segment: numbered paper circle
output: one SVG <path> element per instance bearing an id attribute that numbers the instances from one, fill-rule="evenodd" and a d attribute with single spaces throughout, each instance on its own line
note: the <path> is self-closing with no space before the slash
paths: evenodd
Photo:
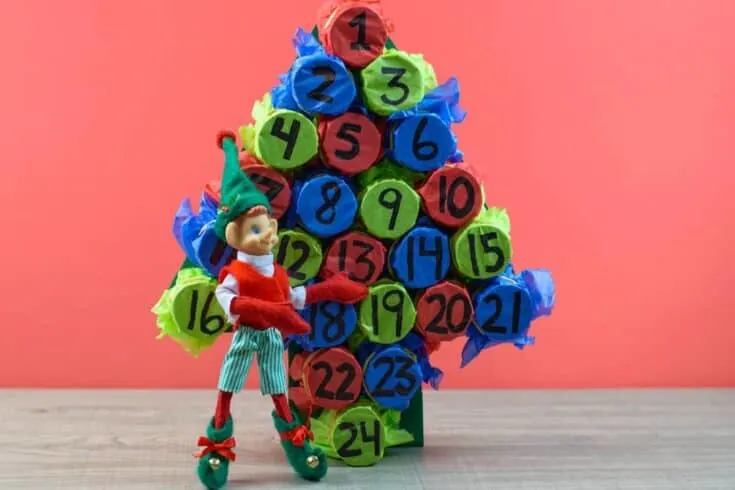
<path id="1" fill-rule="evenodd" d="M 369 285 L 374 283 L 380 276 L 384 268 L 386 251 L 385 246 L 378 240 L 366 234 L 358 232 L 350 232 L 334 240 L 328 250 L 326 259 L 323 267 L 324 271 L 331 273 L 346 273 L 350 279 Z"/>
<path id="2" fill-rule="evenodd" d="M 416 327 L 428 341 L 437 342 L 447 341 L 463 335 L 473 318 L 474 312 L 470 296 L 466 288 L 453 282 L 445 281 L 426 289 L 417 302 L 417 316 Z"/>
<path id="3" fill-rule="evenodd" d="M 383 458 L 385 445 L 385 431 L 382 421 L 372 408 L 365 406 L 349 407 L 337 417 L 334 425 L 331 439 L 335 450 L 341 459 L 349 466 L 370 466 L 375 464 Z"/>
<path id="4" fill-rule="evenodd" d="M 336 118 L 322 123 L 321 128 L 321 149 L 322 159 L 325 164 L 347 175 L 353 175 L 369 168 L 380 158 L 382 150 L 382 135 L 373 122 L 364 115 L 356 113 L 346 113 Z"/>
<path id="5" fill-rule="evenodd" d="M 318 138 L 315 124 L 302 114 L 294 111 L 286 110 L 275 110 L 265 121 L 258 131 L 255 138 L 256 152 L 265 164 L 275 168 L 285 170 L 299 167 L 310 161 L 318 152 Z"/>
<path id="6" fill-rule="evenodd" d="M 431 174 L 419 192 L 422 198 L 424 210 L 435 222 L 450 228 L 459 228 L 477 216 L 481 210 L 483 201 L 481 185 L 477 178 L 462 168 L 455 166 L 445 166 Z"/>
<path id="7" fill-rule="evenodd" d="M 172 302 L 172 311 L 174 322 L 182 334 L 193 339 L 202 344 L 210 344 L 229 327 L 224 312 L 215 296 L 216 284 L 208 283 L 194 283 L 175 287 Z"/>
<path id="8" fill-rule="evenodd" d="M 419 172 L 428 172 L 441 168 L 456 149 L 456 144 L 449 126 L 440 119 L 437 115 L 429 113 L 421 113 L 409 117 L 391 126 L 389 130 L 388 143 L 393 159 L 411 170 Z"/>
<path id="9" fill-rule="evenodd" d="M 418 64 L 411 59 L 407 53 L 400 51 L 390 51 L 384 53 L 369 64 L 362 72 L 362 86 L 364 102 L 371 111 L 382 116 L 387 116 L 395 112 L 412 108 L 424 98 L 424 76 Z"/>
<path id="10" fill-rule="evenodd" d="M 337 9 L 324 28 L 326 43 L 329 50 L 344 61 L 348 65 L 359 68 L 364 67 L 382 53 L 387 39 L 387 30 L 383 19 L 376 11 L 366 6 L 350 6 Z"/>
<path id="11" fill-rule="evenodd" d="M 364 383 L 366 391 L 371 398 L 383 408 L 402 410 L 407 409 L 413 397 L 421 386 L 422 378 L 422 371 L 412 356 L 403 349 L 397 346 L 393 346 L 371 355 L 366 362 L 364 368 Z"/>
<path id="12" fill-rule="evenodd" d="M 289 277 L 289 281 L 292 286 L 300 285 L 316 276 L 319 270 L 322 260 L 322 252 L 320 243 L 317 239 L 299 230 L 286 230 L 279 232 L 279 242 L 274 251 L 274 255 L 277 262 L 286 269 Z"/>
<path id="13" fill-rule="evenodd" d="M 401 236 L 415 225 L 420 206 L 420 197 L 408 183 L 394 179 L 385 179 L 371 185 L 363 193 L 360 204 L 360 216 L 367 229 L 371 234 L 381 238 L 395 239 Z"/>
<path id="14" fill-rule="evenodd" d="M 353 192 L 343 179 L 329 175 L 320 175 L 307 181 L 300 190 L 296 204 L 296 212 L 303 226 L 312 233 L 320 237 L 330 237 L 345 231 L 353 224 L 358 206 L 357 200 Z"/>
<path id="15" fill-rule="evenodd" d="M 314 405 L 330 409 L 339 409 L 354 403 L 358 398 L 361 392 L 363 374 L 362 369 L 355 357 L 348 351 L 342 348 L 332 348 L 318 351 L 309 357 L 304 366 L 304 388 Z"/>
<path id="16" fill-rule="evenodd" d="M 391 249 L 391 267 L 395 275 L 406 287 L 414 289 L 419 288 L 425 288 L 439 282 L 447 275 L 451 262 L 448 237 L 436 228 L 420 226 L 413 229 L 398 241 Z"/>
<path id="17" fill-rule="evenodd" d="M 495 342 L 511 342 L 515 339 L 526 335 L 530 326 L 532 315 L 532 301 L 527 291 L 514 284 L 501 284 L 491 286 L 478 293 L 475 297 L 475 319 L 479 330 Z"/>
<path id="18" fill-rule="evenodd" d="M 274 169 L 258 164 L 250 164 L 243 167 L 244 171 L 262 193 L 266 195 L 272 208 L 272 214 L 274 218 L 279 219 L 284 215 L 289 206 L 291 198 L 291 191 L 289 183 L 283 175 Z"/>
<path id="19" fill-rule="evenodd" d="M 415 321 L 416 311 L 412 300 L 403 286 L 395 282 L 387 282 L 370 286 L 370 295 L 359 304 L 359 318 L 358 322 L 360 327 L 370 341 L 382 344 L 392 344 L 398 342 L 410 332 Z"/>
<path id="20" fill-rule="evenodd" d="M 357 323 L 357 314 L 354 305 L 326 301 L 310 305 L 301 311 L 302 318 L 309 322 L 312 328 L 309 338 L 311 347 L 317 349 L 342 345 L 354 331 Z"/>
<path id="21" fill-rule="evenodd" d="M 298 106 L 305 112 L 311 114 L 336 115 L 343 113 L 350 107 L 356 96 L 356 87 L 352 75 L 342 62 L 335 58 L 318 54 L 300 58 L 295 61 L 290 72 L 292 84 L 292 95 Z"/>
<path id="22" fill-rule="evenodd" d="M 462 276 L 473 279 L 486 279 L 500 274 L 505 268 L 511 259 L 512 248 L 510 238 L 504 231 L 490 224 L 478 222 L 473 222 L 457 232 L 452 239 L 453 262 L 457 270 Z"/>

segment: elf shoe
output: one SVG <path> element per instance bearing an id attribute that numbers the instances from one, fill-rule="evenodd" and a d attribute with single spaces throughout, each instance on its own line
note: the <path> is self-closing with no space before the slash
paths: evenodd
<path id="1" fill-rule="evenodd" d="M 198 446 L 203 448 L 201 452 L 194 455 L 199 459 L 197 467 L 197 474 L 202 484 L 209 490 L 218 490 L 223 488 L 227 482 L 230 462 L 235 460 L 235 454 L 232 449 L 236 446 L 235 440 L 232 436 L 234 428 L 232 417 L 229 417 L 222 428 L 214 428 L 214 418 L 211 419 L 206 431 L 207 437 L 199 437 Z"/>
<path id="2" fill-rule="evenodd" d="M 287 422 L 281 418 L 273 411 L 272 416 L 275 427 L 281 437 L 281 444 L 284 449 L 288 462 L 298 475 L 307 480 L 317 481 L 323 478 L 327 472 L 328 465 L 326 456 L 321 449 L 313 446 L 310 440 L 314 438 L 308 428 L 301 423 L 297 415 L 293 415 L 293 422 Z"/>

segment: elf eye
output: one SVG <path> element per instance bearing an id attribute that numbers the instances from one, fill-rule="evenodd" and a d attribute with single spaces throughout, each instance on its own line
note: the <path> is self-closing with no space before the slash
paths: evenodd
<path id="1" fill-rule="evenodd" d="M 255 226 L 252 226 L 251 230 L 253 234 L 258 234 L 260 233 L 260 229 L 259 227 L 254 225 Z"/>

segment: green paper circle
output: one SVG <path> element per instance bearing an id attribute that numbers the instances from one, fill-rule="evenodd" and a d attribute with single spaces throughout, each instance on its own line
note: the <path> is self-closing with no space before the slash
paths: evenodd
<path id="1" fill-rule="evenodd" d="M 301 113 L 288 110 L 278 110 L 269 115 L 257 132 L 255 139 L 256 153 L 265 164 L 275 168 L 285 170 L 297 168 L 308 162 L 318 153 L 318 140 L 317 129 L 314 123 Z"/>
<path id="2" fill-rule="evenodd" d="M 196 282 L 176 287 L 172 290 L 171 312 L 174 322 L 181 335 L 192 339 L 200 346 L 209 345 L 220 335 L 226 331 L 229 325 L 224 312 L 215 295 L 216 284 L 209 282 Z"/>
<path id="3" fill-rule="evenodd" d="M 273 252 L 276 262 L 283 266 L 289 274 L 289 281 L 292 286 L 300 285 L 316 276 L 321 266 L 323 256 L 320 242 L 312 236 L 300 230 L 286 230 L 279 233 L 279 241 Z"/>
<path id="4" fill-rule="evenodd" d="M 414 226 L 420 209 L 420 198 L 417 192 L 406 182 L 394 179 L 385 179 L 368 186 L 361 197 L 360 210 L 360 216 L 367 229 L 374 235 L 381 238 L 395 239 L 401 236 Z"/>
<path id="5" fill-rule="evenodd" d="M 416 310 L 412 299 L 403 285 L 391 280 L 369 287 L 370 295 L 359 304 L 359 327 L 371 342 L 383 344 L 393 344 L 400 341 L 412 330 L 416 316 Z"/>
<path id="6" fill-rule="evenodd" d="M 457 232 L 452 238 L 452 257 L 454 266 L 462 276 L 472 279 L 486 279 L 496 276 L 501 273 L 510 262 L 512 254 L 511 238 L 499 228 L 490 224 L 479 222 L 472 222 Z"/>
<path id="7" fill-rule="evenodd" d="M 406 52 L 391 50 L 383 54 L 371 62 L 362 72 L 362 84 L 363 96 L 365 103 L 370 110 L 382 116 L 386 116 L 398 111 L 412 108 L 424 98 L 424 76 L 418 64 L 411 59 Z"/>
<path id="8" fill-rule="evenodd" d="M 371 466 L 383 459 L 386 437 L 384 425 L 375 410 L 367 406 L 356 406 L 347 409 L 338 416 L 332 430 L 332 441 L 334 449 L 342 460 L 349 466 Z"/>

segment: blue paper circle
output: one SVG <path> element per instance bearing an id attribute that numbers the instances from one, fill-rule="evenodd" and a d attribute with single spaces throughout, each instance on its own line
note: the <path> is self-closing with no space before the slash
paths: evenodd
<path id="1" fill-rule="evenodd" d="M 510 342 L 526 336 L 532 319 L 532 303 L 531 298 L 527 291 L 512 280 L 503 278 L 492 285 L 479 292 L 475 297 L 475 318 L 478 331 L 490 339 L 493 343 Z"/>
<path id="2" fill-rule="evenodd" d="M 445 234 L 436 228 L 420 226 L 412 229 L 397 243 L 391 248 L 391 267 L 398 279 L 408 288 L 425 288 L 440 282 L 448 273 L 451 261 L 449 239 Z"/>
<path id="3" fill-rule="evenodd" d="M 323 55 L 312 55 L 300 58 L 295 61 L 290 72 L 292 95 L 297 104 L 305 113 L 312 114 L 339 115 L 346 111 L 355 99 L 357 90 L 352 75 L 340 59 Z"/>
<path id="4" fill-rule="evenodd" d="M 358 207 L 358 203 L 354 193 L 343 179 L 329 175 L 321 175 L 308 180 L 302 187 L 297 197 L 296 211 L 300 221 L 308 231 L 320 237 L 330 237 L 347 230 L 353 223 Z"/>
<path id="5" fill-rule="evenodd" d="M 357 322 L 357 313 L 353 305 L 326 301 L 310 305 L 301 311 L 301 315 L 312 327 L 311 333 L 305 336 L 305 340 L 311 350 L 339 346 L 346 342 L 348 337 L 354 332 Z"/>
<path id="6" fill-rule="evenodd" d="M 432 171 L 442 167 L 456 148 L 456 142 L 448 125 L 437 115 L 430 113 L 420 113 L 408 117 L 393 126 L 389 135 L 389 144 L 393 159 L 412 170 L 420 172 Z"/>
<path id="7" fill-rule="evenodd" d="M 376 403 L 385 408 L 400 410 L 405 410 L 410 404 L 411 400 L 422 383 L 422 372 L 420 366 L 408 352 L 398 346 L 391 346 L 372 355 L 363 368 L 365 389 L 369 395 Z"/>

